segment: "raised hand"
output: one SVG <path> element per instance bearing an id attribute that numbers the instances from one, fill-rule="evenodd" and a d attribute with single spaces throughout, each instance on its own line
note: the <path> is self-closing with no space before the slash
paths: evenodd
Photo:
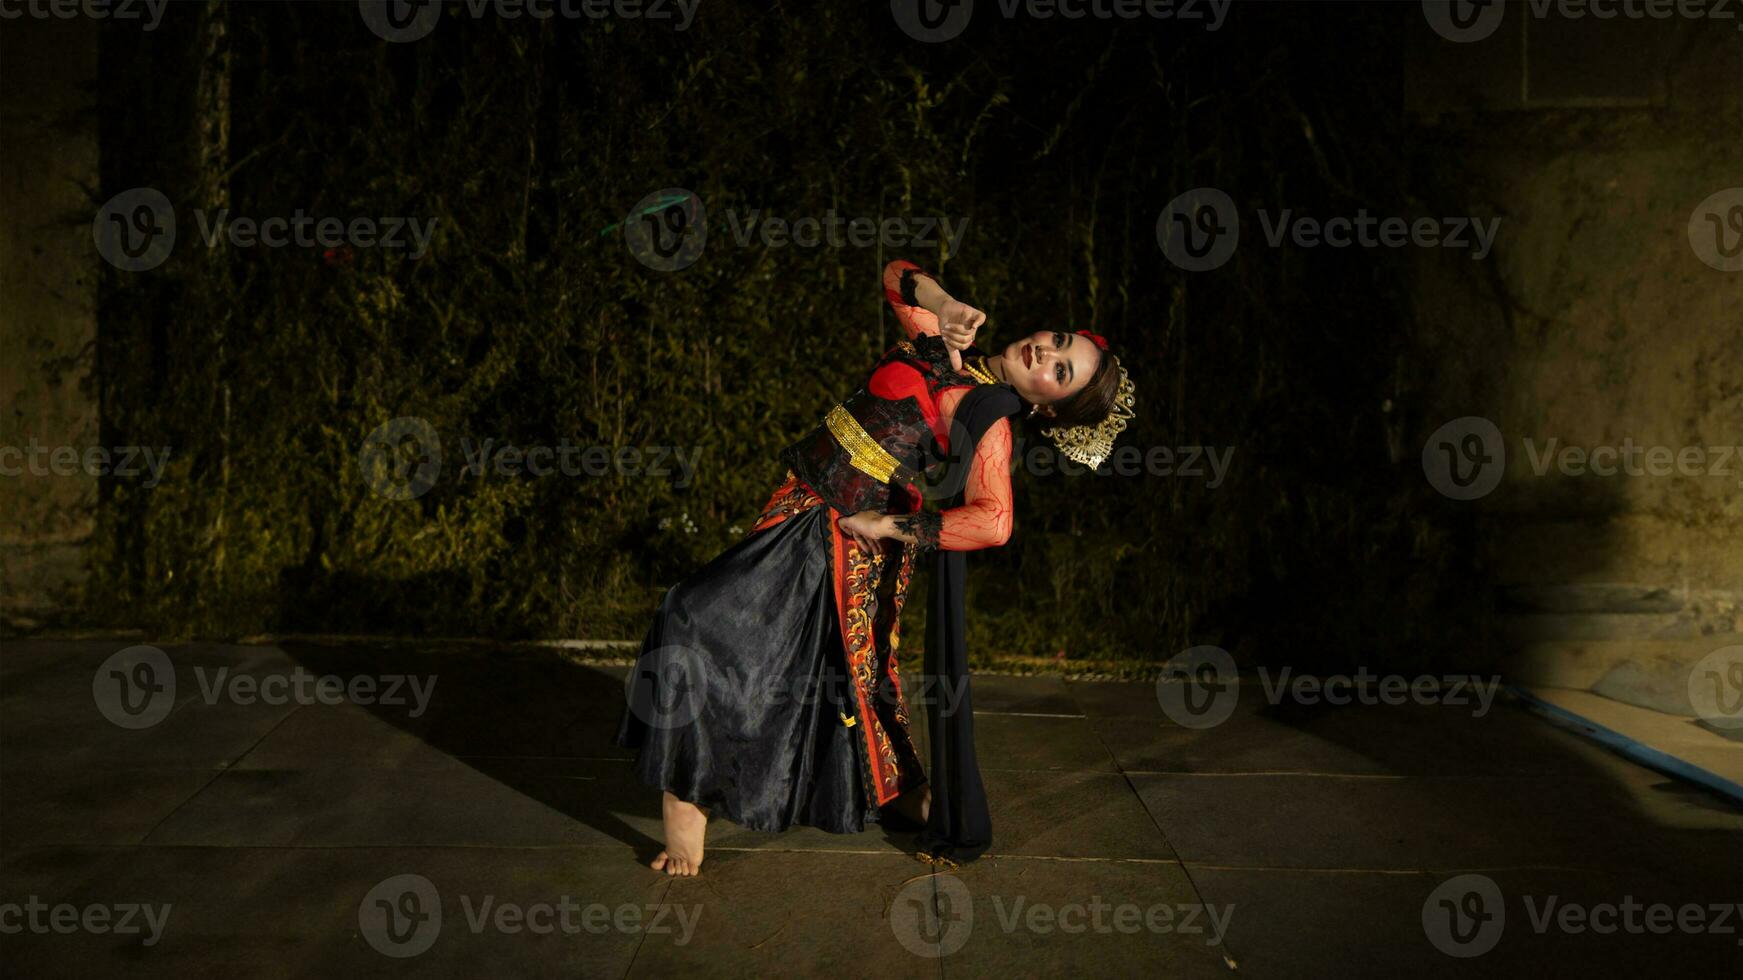
<path id="1" fill-rule="evenodd" d="M 952 369 L 958 371 L 962 370 L 961 351 L 972 345 L 978 330 L 986 321 L 986 314 L 978 309 L 950 298 L 941 305 L 938 314 L 940 336 L 944 340 L 950 359 Z"/>

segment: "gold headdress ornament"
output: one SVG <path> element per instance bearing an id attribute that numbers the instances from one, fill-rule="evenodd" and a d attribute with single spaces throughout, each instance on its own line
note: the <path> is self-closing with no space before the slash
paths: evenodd
<path id="1" fill-rule="evenodd" d="M 1063 428 L 1043 429 L 1042 434 L 1053 440 L 1061 453 L 1074 461 L 1093 469 L 1098 467 L 1112 451 L 1115 438 L 1135 415 L 1135 389 L 1127 374 L 1125 367 L 1119 364 L 1120 381 L 1113 405 L 1107 417 L 1097 424 Z M 1104 339 L 1086 330 L 1078 330 L 1078 334 L 1088 337 L 1106 353 L 1108 349 Z"/>

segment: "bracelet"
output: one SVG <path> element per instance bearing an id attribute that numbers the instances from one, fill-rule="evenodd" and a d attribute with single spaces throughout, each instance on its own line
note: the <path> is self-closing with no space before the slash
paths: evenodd
<path id="1" fill-rule="evenodd" d="M 918 511 L 895 517 L 893 526 L 901 532 L 913 535 L 917 539 L 914 543 L 917 550 L 923 552 L 937 549 L 942 528 L 942 514 L 937 512 Z"/>
<path id="2" fill-rule="evenodd" d="M 942 284 L 937 277 L 916 266 L 904 269 L 901 274 L 899 284 L 899 291 L 904 304 L 910 306 L 920 306 L 916 294 L 917 285 L 916 278 L 922 274 L 929 278 L 943 290 Z"/>

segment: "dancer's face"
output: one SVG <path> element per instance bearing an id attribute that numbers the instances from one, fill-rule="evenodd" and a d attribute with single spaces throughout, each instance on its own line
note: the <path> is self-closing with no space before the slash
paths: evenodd
<path id="1" fill-rule="evenodd" d="M 1041 414 L 1052 414 L 1051 403 L 1069 397 L 1087 386 L 1099 363 L 1101 352 L 1092 341 L 1073 333 L 1047 330 L 1037 332 L 1012 342 L 1002 352 L 1006 379 L 1026 402 L 1041 406 Z"/>

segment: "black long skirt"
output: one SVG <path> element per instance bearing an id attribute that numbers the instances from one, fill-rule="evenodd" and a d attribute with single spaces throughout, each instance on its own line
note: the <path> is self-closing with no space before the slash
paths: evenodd
<path id="1" fill-rule="evenodd" d="M 626 687 L 627 701 L 616 738 L 619 747 L 639 749 L 634 765 L 640 780 L 753 830 L 783 831 L 798 823 L 834 833 L 856 833 L 880 818 L 875 795 L 867 791 L 853 683 L 842 638 L 833 561 L 840 543 L 830 507 L 815 504 L 750 534 L 672 588 L 663 597 Z M 924 780 L 907 734 L 905 710 L 900 725 L 881 712 L 878 733 L 888 731 L 900 743 L 904 788 Z"/>

